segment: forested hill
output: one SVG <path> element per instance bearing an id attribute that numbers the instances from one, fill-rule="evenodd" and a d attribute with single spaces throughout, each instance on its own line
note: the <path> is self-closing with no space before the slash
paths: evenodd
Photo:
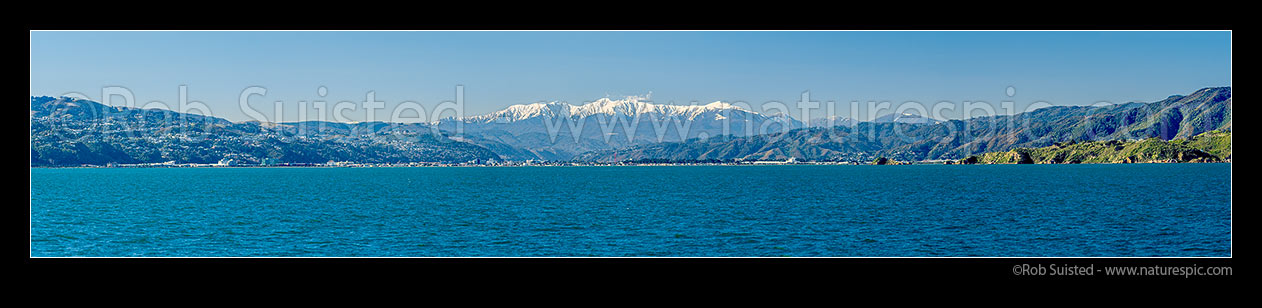
<path id="1" fill-rule="evenodd" d="M 1036 148 L 1049 146 L 1059 142 L 1077 142 L 1111 140 L 1127 140 L 1188 138 L 1213 130 L 1231 130 L 1231 87 L 1203 88 L 1188 95 L 1175 95 L 1153 103 L 1131 103 L 1106 106 L 1053 106 L 1014 115 L 981 117 L 964 120 L 953 120 L 935 124 L 887 123 L 862 122 L 844 126 L 798 129 L 783 133 L 745 137 L 721 137 L 637 146 L 622 150 L 593 152 L 578 156 L 579 160 L 607 162 L 644 159 L 699 160 L 709 159 L 782 160 L 793 157 L 799 160 L 824 161 L 870 161 L 876 157 L 886 157 L 902 161 L 941 159 L 960 159 L 971 155 L 1012 150 L 1018 148 Z"/>
<path id="2" fill-rule="evenodd" d="M 960 163 L 971 164 L 1061 164 L 1086 163 L 1149 163 L 1222 162 L 1231 160 L 1231 131 L 1212 131 L 1189 138 L 1179 138 L 1167 141 L 1154 138 L 1137 141 L 1122 141 L 1118 140 L 1075 143 L 1058 143 L 1051 146 L 1039 148 L 1019 148 L 1004 152 L 992 152 L 966 158 Z"/>

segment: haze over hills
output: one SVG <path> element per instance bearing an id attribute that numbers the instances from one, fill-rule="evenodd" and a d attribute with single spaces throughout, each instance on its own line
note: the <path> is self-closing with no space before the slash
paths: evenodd
<path id="1" fill-rule="evenodd" d="M 743 137 L 724 137 L 647 145 L 618 150 L 591 152 L 576 158 L 582 160 L 604 162 L 653 159 L 666 160 L 705 160 L 709 159 L 782 160 L 792 157 L 799 160 L 844 161 L 866 161 L 878 155 L 908 161 L 938 159 L 959 159 L 968 155 L 1008 150 L 1020 147 L 1033 148 L 1049 146 L 1055 142 L 1158 138 L 1165 140 L 1190 137 L 1213 130 L 1231 130 L 1231 90 L 1229 86 L 1202 89 L 1185 96 L 1179 94 L 1154 103 L 1131 103 L 1100 107 L 1078 106 L 1053 106 L 1018 114 L 946 121 L 935 124 L 861 122 L 846 126 L 804 128 L 782 133 Z"/>
<path id="2" fill-rule="evenodd" d="M 808 127 L 821 127 L 844 126 L 851 126 L 861 122 L 852 118 L 841 116 L 829 116 L 825 117 L 812 119 L 808 121 Z"/>
<path id="3" fill-rule="evenodd" d="M 868 122 L 879 123 L 894 123 L 917 124 L 938 124 L 946 121 L 908 113 L 893 113 L 875 118 Z M 830 116 L 825 117 L 812 119 L 808 121 L 806 127 L 822 127 L 824 128 L 838 126 L 853 126 L 863 122 L 849 117 L 841 116 Z"/>
<path id="4" fill-rule="evenodd" d="M 909 113 L 901 113 L 893 114 L 894 113 L 876 118 L 871 122 L 878 123 L 894 123 L 917 124 L 938 124 L 944 121 Z"/>

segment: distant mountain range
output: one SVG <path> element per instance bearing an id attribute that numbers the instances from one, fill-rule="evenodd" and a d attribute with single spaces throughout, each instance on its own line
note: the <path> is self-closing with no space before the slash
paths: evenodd
<path id="1" fill-rule="evenodd" d="M 1231 87 L 1204 88 L 1187 96 L 1176 95 L 1154 103 L 1129 103 L 1101 107 L 1081 106 L 1062 106 L 1048 107 L 1014 115 L 979 117 L 966 120 L 939 121 L 926 119 L 900 122 L 898 115 L 886 122 L 847 122 L 853 125 L 803 128 L 781 133 L 741 137 L 729 136 L 636 146 L 625 149 L 590 152 L 575 158 L 579 160 L 608 162 L 632 160 L 732 160 L 784 160 L 792 157 L 799 160 L 834 161 L 868 161 L 879 156 L 906 161 L 937 159 L 959 159 L 969 155 L 1023 148 L 1047 147 L 1058 141 L 1130 140 L 1154 137 L 1166 140 L 1189 137 L 1213 130 L 1231 130 Z"/>
<path id="2" fill-rule="evenodd" d="M 424 124 L 394 124 L 375 122 L 351 124 L 327 122 L 304 122 L 280 124 L 252 122 L 233 123 L 225 119 L 156 109 L 143 109 L 108 106 L 91 101 L 48 97 L 31 97 L 31 166 L 69 166 L 167 162 L 186 163 L 214 163 L 225 158 L 256 164 L 268 161 L 283 163 L 324 163 L 330 161 L 346 161 L 384 163 L 415 162 L 465 162 L 477 160 L 501 159 L 495 153 L 483 147 L 453 140 Z"/>
<path id="3" fill-rule="evenodd" d="M 1099 107 L 1072 106 L 1043 108 L 1021 114 L 945 121 L 911 114 L 890 114 L 867 122 L 841 117 L 814 119 L 805 123 L 784 115 L 766 115 L 722 102 L 691 106 L 651 104 L 640 97 L 599 100 L 588 104 L 542 103 L 515 105 L 490 114 L 413 124 L 375 122 L 361 123 L 305 122 L 283 123 L 233 122 L 220 118 L 162 110 L 113 107 L 85 100 L 47 97 L 31 97 L 31 166 L 74 166 L 85 164 L 178 162 L 183 163 L 212 163 L 227 157 L 244 162 L 321 163 L 333 160 L 371 163 L 484 161 L 489 160 L 573 160 L 607 162 L 638 160 L 787 160 L 869 161 L 877 155 L 897 160 L 958 159 L 973 154 L 1049 146 L 1056 142 L 1158 138 L 1166 140 L 1189 137 L 1212 130 L 1231 130 L 1230 87 L 1202 89 L 1184 97 L 1177 95 L 1154 103 L 1132 103 Z"/>
<path id="4" fill-rule="evenodd" d="M 748 136 L 772 132 L 781 132 L 803 127 L 803 123 L 787 116 L 765 115 L 723 102 L 689 106 L 645 103 L 643 97 L 632 96 L 622 99 L 605 98 L 583 105 L 574 105 L 556 102 L 514 105 L 493 113 L 460 119 L 450 118 L 437 122 L 439 128 L 461 138 L 465 141 L 487 147 L 506 159 L 521 160 L 569 160 L 577 155 L 591 151 L 621 149 L 633 146 L 725 135 Z"/>
<path id="5" fill-rule="evenodd" d="M 879 117 L 873 120 L 874 123 L 893 123 L 916 124 L 941 124 L 943 121 L 914 114 L 904 113 L 898 114 L 891 114 Z"/>

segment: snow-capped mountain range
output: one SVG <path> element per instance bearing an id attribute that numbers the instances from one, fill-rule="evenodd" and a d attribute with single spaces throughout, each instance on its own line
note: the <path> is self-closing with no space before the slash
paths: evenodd
<path id="1" fill-rule="evenodd" d="M 464 118 L 465 122 L 480 123 L 507 123 L 521 121 L 541 117 L 563 118 L 586 117 L 598 115 L 615 116 L 652 116 L 656 118 L 676 118 L 686 120 L 696 120 L 698 116 L 714 114 L 721 118 L 720 112 L 740 112 L 758 114 L 746 109 L 723 102 L 715 102 L 704 105 L 672 105 L 643 102 L 644 98 L 634 96 L 618 100 L 606 98 L 582 105 L 574 105 L 560 102 L 538 103 L 513 105 L 501 110 L 488 114 Z"/>
<path id="2" fill-rule="evenodd" d="M 587 104 L 577 105 L 559 102 L 520 104 L 487 114 L 462 118 L 448 118 L 435 124 L 441 129 L 452 132 L 462 140 L 486 146 L 509 159 L 565 160 L 581 153 L 593 150 L 619 149 L 634 145 L 662 142 L 675 142 L 695 138 L 705 138 L 724 135 L 743 136 L 780 132 L 803 127 L 803 123 L 785 115 L 766 115 L 724 102 L 715 102 L 703 105 L 675 105 L 650 103 L 647 97 L 630 96 L 622 99 L 603 98 Z"/>
<path id="3" fill-rule="evenodd" d="M 454 139 L 475 143 L 491 149 L 504 158 L 512 160 L 566 160 L 588 151 L 617 149 L 646 144 L 723 136 L 740 137 L 783 132 L 804 127 L 823 127 L 856 125 L 858 120 L 837 116 L 810 120 L 807 124 L 784 114 L 764 114 L 725 102 L 714 102 L 702 105 L 677 105 L 652 103 L 647 96 L 629 96 L 621 99 L 603 98 L 586 104 L 576 105 L 560 102 L 517 104 L 487 114 L 458 118 L 448 118 L 433 124 L 445 131 L 453 133 Z M 891 114 L 874 119 L 877 123 L 935 124 L 942 121 L 910 114 Z"/>

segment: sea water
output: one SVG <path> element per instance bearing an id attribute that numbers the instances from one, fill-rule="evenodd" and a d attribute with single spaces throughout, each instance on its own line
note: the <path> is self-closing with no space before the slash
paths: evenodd
<path id="1" fill-rule="evenodd" d="M 257 257 L 322 256 L 356 257 L 497 256 L 522 257 L 551 256 L 819 256 L 823 257 L 988 256 L 1231 256 L 1231 164 L 951 165 L 859 166 L 788 165 L 773 166 L 462 167 L 372 168 L 31 168 L 30 239 L 31 256 L 188 257 Z"/>

